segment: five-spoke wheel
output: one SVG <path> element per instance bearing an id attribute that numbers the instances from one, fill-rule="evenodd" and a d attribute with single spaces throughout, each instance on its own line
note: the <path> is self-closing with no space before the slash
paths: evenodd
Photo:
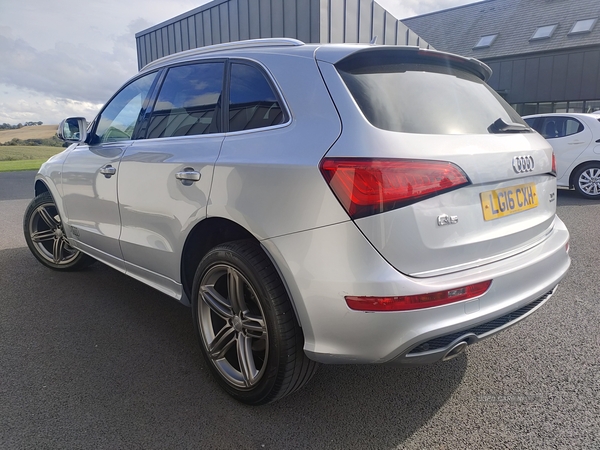
<path id="1" fill-rule="evenodd" d="M 200 285 L 200 294 L 201 300 L 198 305 L 202 337 L 209 356 L 223 378 L 237 388 L 250 388 L 256 385 L 265 372 L 269 345 L 268 333 L 261 305 L 253 288 L 240 271 L 231 265 L 221 264 L 212 266 L 204 275 Z"/>
<path id="2" fill-rule="evenodd" d="M 65 234 L 63 224 L 57 208 L 51 195 L 46 192 L 34 198 L 27 208 L 24 218 L 24 232 L 27 243 L 34 256 L 43 264 L 53 269 L 72 270 L 83 268 L 94 260 L 71 247 Z"/>
<path id="3" fill-rule="evenodd" d="M 204 356 L 211 370 L 223 388 L 237 400 L 254 405 L 268 403 L 289 394 L 304 385 L 316 371 L 317 364 L 307 358 L 303 351 L 303 337 L 286 291 L 274 266 L 256 242 L 248 240 L 225 243 L 214 248 L 205 255 L 196 272 L 192 297 L 194 321 Z"/>

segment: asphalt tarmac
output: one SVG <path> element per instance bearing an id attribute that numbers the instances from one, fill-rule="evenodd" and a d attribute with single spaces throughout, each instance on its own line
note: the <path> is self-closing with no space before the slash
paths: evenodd
<path id="1" fill-rule="evenodd" d="M 269 406 L 251 408 L 238 403 L 222 392 L 207 370 L 196 341 L 189 309 L 166 296 L 99 263 L 77 273 L 58 273 L 42 267 L 27 250 L 22 234 L 21 218 L 33 191 L 33 172 L 0 173 L 0 449 L 164 449 L 168 448 L 249 449 L 323 448 L 356 449 L 548 449 L 598 449 L 600 444 L 600 266 L 600 202 L 580 199 L 572 191 L 558 191 L 558 213 L 570 229 L 572 267 L 553 298 L 529 319 L 469 349 L 454 361 L 417 368 L 378 366 L 322 366 L 311 382 L 297 393 Z"/>

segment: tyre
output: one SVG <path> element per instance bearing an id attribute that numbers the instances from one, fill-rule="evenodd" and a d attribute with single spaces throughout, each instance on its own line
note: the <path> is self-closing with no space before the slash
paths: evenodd
<path id="1" fill-rule="evenodd" d="M 314 374 L 319 364 L 308 359 L 303 350 L 304 339 L 289 298 L 276 269 L 257 243 L 248 239 L 219 245 L 208 252 L 199 265 L 195 275 L 192 299 L 194 321 L 203 354 L 211 371 L 225 391 L 241 402 L 252 405 L 269 403 L 293 392 L 305 384 Z"/>
<path id="2" fill-rule="evenodd" d="M 574 175 L 574 188 L 581 196 L 590 199 L 600 199 L 600 163 L 592 163 L 583 166 L 576 171 Z"/>
<path id="3" fill-rule="evenodd" d="M 46 192 L 39 195 L 32 200 L 26 210 L 23 225 L 26 242 L 33 255 L 45 266 L 55 270 L 79 270 L 94 262 L 92 258 L 71 247 L 65 235 L 62 222 L 53 198 L 50 193 Z"/>

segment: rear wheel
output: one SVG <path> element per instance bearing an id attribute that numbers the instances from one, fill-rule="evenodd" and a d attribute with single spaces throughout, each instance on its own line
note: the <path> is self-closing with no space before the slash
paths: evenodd
<path id="1" fill-rule="evenodd" d="M 268 403 L 289 394 L 304 385 L 316 371 L 317 364 L 306 357 L 303 350 L 303 336 L 285 289 L 273 265 L 257 243 L 250 241 L 237 241 L 220 245 L 212 249 L 202 260 L 195 275 L 192 301 L 194 321 L 204 356 L 212 372 L 225 390 L 239 401 L 253 405 Z"/>
<path id="2" fill-rule="evenodd" d="M 582 196 L 589 199 L 600 199 L 600 163 L 592 163 L 583 166 L 577 170 L 574 176 L 574 186 L 576 191 Z"/>
<path id="3" fill-rule="evenodd" d="M 23 225 L 26 242 L 33 255 L 44 265 L 55 270 L 79 270 L 94 262 L 92 258 L 71 247 L 65 234 L 63 224 L 54 201 L 50 193 L 46 192 L 34 198 L 28 206 L 25 213 Z"/>

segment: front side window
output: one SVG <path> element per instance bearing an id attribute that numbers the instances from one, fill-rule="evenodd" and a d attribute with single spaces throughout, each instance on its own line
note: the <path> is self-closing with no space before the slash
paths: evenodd
<path id="1" fill-rule="evenodd" d="M 356 64 L 351 67 L 343 66 L 338 68 L 340 75 L 366 118 L 372 125 L 385 130 L 410 133 L 448 135 L 485 134 L 490 133 L 489 126 L 499 119 L 507 123 L 525 124 L 520 117 L 504 100 L 476 75 L 448 65 L 409 63 L 395 63 L 388 58 L 367 66 Z"/>
<path id="2" fill-rule="evenodd" d="M 157 138 L 206 134 L 220 132 L 221 128 L 219 119 L 224 69 L 224 62 L 211 62 L 172 67 L 168 72 L 159 94 L 151 116 L 147 138 Z"/>
<path id="3" fill-rule="evenodd" d="M 269 83 L 263 74 L 256 66 L 240 63 L 231 64 L 229 115 L 229 131 L 237 131 L 267 127 L 284 123 L 286 119 L 279 102 Z"/>
<path id="4" fill-rule="evenodd" d="M 99 121 L 94 134 L 93 143 L 105 143 L 122 141 L 131 139 L 136 125 L 139 119 L 143 104 L 156 77 L 157 73 L 155 72 L 139 78 L 128 85 L 119 92 L 108 104 L 101 113 Z"/>

